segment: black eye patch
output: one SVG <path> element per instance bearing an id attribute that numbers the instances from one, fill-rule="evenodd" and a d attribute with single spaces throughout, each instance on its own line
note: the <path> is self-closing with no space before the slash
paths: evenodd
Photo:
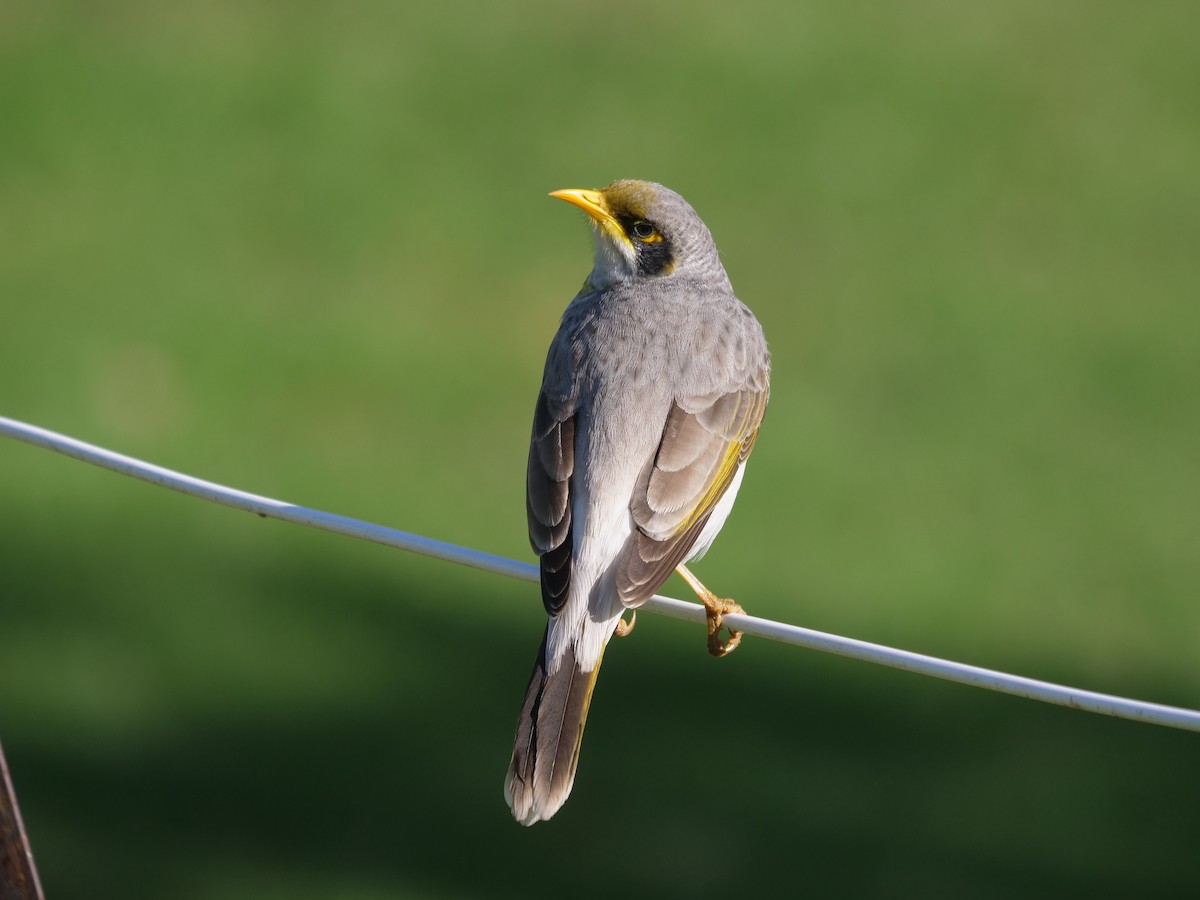
<path id="1" fill-rule="evenodd" d="M 618 215 L 617 222 L 630 239 L 636 251 L 636 266 L 638 274 L 644 276 L 666 275 L 674 268 L 674 256 L 671 244 L 652 222 L 630 215 Z"/>
<path id="2" fill-rule="evenodd" d="M 673 251 L 669 242 L 663 239 L 648 243 L 634 243 L 637 250 L 636 264 L 638 273 L 644 276 L 654 276 L 668 274 L 674 267 Z"/>

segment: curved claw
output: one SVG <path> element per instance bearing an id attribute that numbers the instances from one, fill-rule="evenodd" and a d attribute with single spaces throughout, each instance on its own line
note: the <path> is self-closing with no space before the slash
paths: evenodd
<path id="1" fill-rule="evenodd" d="M 722 641 L 720 634 L 723 624 L 724 614 L 744 614 L 744 609 L 734 601 L 727 599 L 713 597 L 705 599 L 708 639 L 708 653 L 715 657 L 721 657 L 733 651 L 740 643 L 744 632 L 728 628 L 729 636 L 727 640 Z"/>
<path id="2" fill-rule="evenodd" d="M 682 563 L 676 569 L 693 590 L 705 607 L 708 637 L 708 652 L 715 657 L 727 655 L 739 645 L 743 632 L 728 628 L 729 636 L 727 640 L 722 640 L 720 634 L 723 624 L 723 617 L 728 614 L 744 614 L 744 609 L 731 599 L 717 597 L 694 576 Z"/>
<path id="3" fill-rule="evenodd" d="M 614 636 L 619 638 L 628 636 L 634 629 L 636 618 L 636 610 L 632 610 L 630 619 L 627 622 L 622 618 L 618 620 L 614 630 Z"/>

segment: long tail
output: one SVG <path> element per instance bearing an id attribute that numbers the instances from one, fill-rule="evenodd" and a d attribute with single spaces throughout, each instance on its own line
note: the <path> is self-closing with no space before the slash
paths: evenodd
<path id="1" fill-rule="evenodd" d="M 565 802 L 572 788 L 592 692 L 599 669 L 599 660 L 593 669 L 585 672 L 577 663 L 573 645 L 564 653 L 555 672 L 547 674 L 546 637 L 543 637 L 518 720 L 514 750 L 505 783 L 505 798 L 518 822 L 526 826 L 550 818 Z"/>

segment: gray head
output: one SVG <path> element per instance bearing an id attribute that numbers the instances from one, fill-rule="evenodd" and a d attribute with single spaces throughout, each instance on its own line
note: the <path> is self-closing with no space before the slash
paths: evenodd
<path id="1" fill-rule="evenodd" d="M 678 277 L 726 280 L 712 236 L 696 212 L 680 195 L 656 183 L 636 180 L 618 180 L 599 190 L 569 189 L 554 191 L 551 195 L 579 206 L 591 216 L 595 237 L 595 266 L 590 281 L 593 287 L 600 288 L 623 281 Z"/>

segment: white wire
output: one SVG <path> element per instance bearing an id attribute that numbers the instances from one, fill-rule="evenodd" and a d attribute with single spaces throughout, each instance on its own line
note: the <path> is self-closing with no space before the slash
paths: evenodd
<path id="1" fill-rule="evenodd" d="M 0 417 L 0 434 L 196 497 L 254 513 L 354 537 L 525 581 L 538 581 L 537 566 L 381 526 L 248 493 L 179 473 L 16 420 Z M 728 626 L 753 635 L 1008 694 L 1107 715 L 1192 731 L 1200 731 L 1200 711 L 1151 703 L 1054 684 L 742 614 L 730 614 L 724 620 Z M 656 594 L 643 608 L 688 621 L 704 622 L 704 609 L 699 605 Z"/>

